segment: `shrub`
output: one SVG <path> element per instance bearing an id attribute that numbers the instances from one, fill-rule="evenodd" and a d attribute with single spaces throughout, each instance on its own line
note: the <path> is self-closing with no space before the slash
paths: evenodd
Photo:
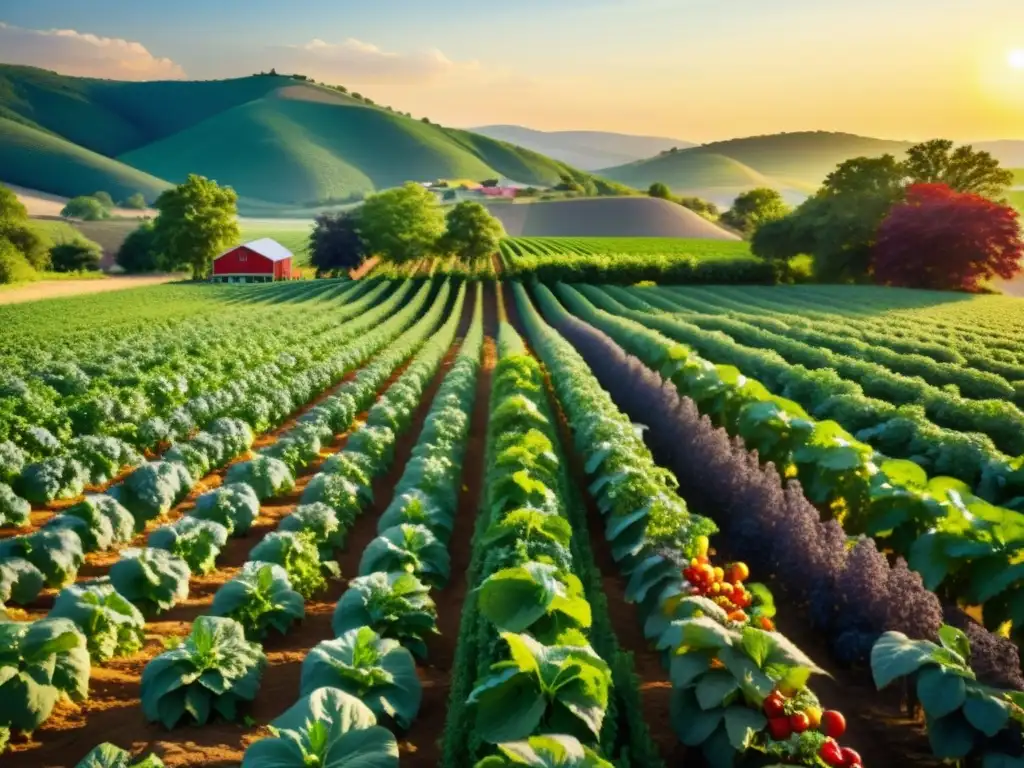
<path id="1" fill-rule="evenodd" d="M 281 520 L 278 529 L 282 531 L 290 531 L 298 533 L 306 532 L 311 533 L 319 549 L 321 558 L 325 560 L 331 559 L 334 550 L 343 547 L 346 528 L 342 527 L 337 514 L 331 507 L 324 503 L 302 504 L 292 513 Z"/>
<path id="2" fill-rule="evenodd" d="M 85 636 L 90 657 L 94 663 L 104 662 L 116 657 L 130 655 L 141 649 L 144 643 L 144 632 L 145 620 L 141 612 L 109 584 L 70 585 L 59 593 L 47 618 L 63 618 L 72 621 Z"/>
<path id="3" fill-rule="evenodd" d="M 242 626 L 232 619 L 200 615 L 194 622 L 189 637 L 179 646 L 158 656 L 146 665 L 141 679 L 141 699 L 144 716 L 151 722 L 158 722 L 170 729 L 187 717 L 200 725 L 206 724 L 213 714 L 217 714 L 230 721 L 237 720 L 238 703 L 251 702 L 257 693 L 266 658 L 259 645 L 246 640 Z"/>
<path id="4" fill-rule="evenodd" d="M 35 276 L 35 271 L 23 255 L 6 237 L 0 236 L 0 284 L 7 284 L 32 280 Z"/>
<path id="5" fill-rule="evenodd" d="M 116 263 L 128 273 L 142 273 L 158 271 L 162 267 L 153 225 L 151 222 L 145 222 L 127 236 L 121 245 L 116 256 Z"/>
<path id="6" fill-rule="evenodd" d="M 130 209 L 141 210 L 146 208 L 146 200 L 141 192 L 136 192 L 120 202 L 120 207 Z"/>
<path id="7" fill-rule="evenodd" d="M 101 220 L 109 217 L 109 212 L 101 201 L 92 196 L 79 196 L 70 199 L 60 213 L 63 218 L 75 218 L 87 221 Z"/>
<path id="8" fill-rule="evenodd" d="M 103 517 L 109 522 L 111 533 L 111 544 L 118 544 L 125 543 L 131 540 L 134 535 L 134 518 L 116 499 L 108 495 L 99 494 L 88 496 L 82 501 L 64 511 L 63 515 L 67 517 L 78 517 L 89 523 L 90 527 L 98 529 L 104 526 L 98 520 Z"/>
<path id="9" fill-rule="evenodd" d="M 99 271 L 102 252 L 97 244 L 90 242 L 75 241 L 54 245 L 50 250 L 50 257 L 51 267 L 55 272 Z"/>

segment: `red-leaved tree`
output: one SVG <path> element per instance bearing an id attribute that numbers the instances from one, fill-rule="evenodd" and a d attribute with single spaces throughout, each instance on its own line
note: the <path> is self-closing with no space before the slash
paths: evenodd
<path id="1" fill-rule="evenodd" d="M 1011 278 L 1021 270 L 1024 248 L 1017 211 L 976 194 L 960 193 L 943 184 L 914 184 L 907 189 L 905 201 L 894 205 L 880 226 L 873 252 L 874 275 L 877 282 L 896 286 L 942 290 L 978 291 L 981 281 L 996 277 Z"/>

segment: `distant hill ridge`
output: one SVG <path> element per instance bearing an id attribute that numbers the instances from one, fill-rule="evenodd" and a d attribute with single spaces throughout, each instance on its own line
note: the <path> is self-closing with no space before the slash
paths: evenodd
<path id="1" fill-rule="evenodd" d="M 70 77 L 31 67 L 0 65 L 0 181 L 67 196 L 105 190 L 118 199 L 141 190 L 149 201 L 170 184 L 182 181 L 190 173 L 199 173 L 234 187 L 241 197 L 266 211 L 266 205 L 305 205 L 363 194 L 410 180 L 504 177 L 528 184 L 553 185 L 565 174 L 582 181 L 591 175 L 531 150 L 467 132 L 412 119 L 329 88 L 286 76 L 262 75 L 219 81 L 124 82 Z"/>

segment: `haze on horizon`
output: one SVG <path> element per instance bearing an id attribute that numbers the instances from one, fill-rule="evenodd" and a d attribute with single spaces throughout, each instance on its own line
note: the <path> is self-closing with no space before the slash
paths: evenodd
<path id="1" fill-rule="evenodd" d="M 443 5 L 411 0 L 308 0 L 290 9 L 273 0 L 179 0 L 175 2 L 104 0 L 70 4 L 64 0 L 0 1 L 0 61 L 40 66 L 67 74 L 134 80 L 230 78 L 273 68 L 361 91 L 377 102 L 449 125 L 519 124 L 542 130 L 593 129 L 703 141 L 781 131 L 828 130 L 910 140 L 941 136 L 962 140 L 1024 139 L 1024 18 L 1022 0 L 861 0 L 857 3 L 784 0 L 769 5 L 760 0 L 519 0 L 503 4 L 452 0 Z"/>

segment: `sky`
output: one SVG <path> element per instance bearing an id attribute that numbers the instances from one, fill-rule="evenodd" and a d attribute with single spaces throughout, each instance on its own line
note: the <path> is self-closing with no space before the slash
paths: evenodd
<path id="1" fill-rule="evenodd" d="M 699 142 L 782 131 L 835 130 L 887 138 L 917 140 L 940 136 L 959 140 L 1024 139 L 1024 64 L 1024 21 L 1024 0 L 442 0 L 173 0 L 0 0 L 0 61 L 41 66 L 67 74 L 122 79 L 221 79 L 277 68 L 357 90 L 383 104 L 456 127 L 514 123 L 542 130 L 600 130 L 663 136 Z"/>

